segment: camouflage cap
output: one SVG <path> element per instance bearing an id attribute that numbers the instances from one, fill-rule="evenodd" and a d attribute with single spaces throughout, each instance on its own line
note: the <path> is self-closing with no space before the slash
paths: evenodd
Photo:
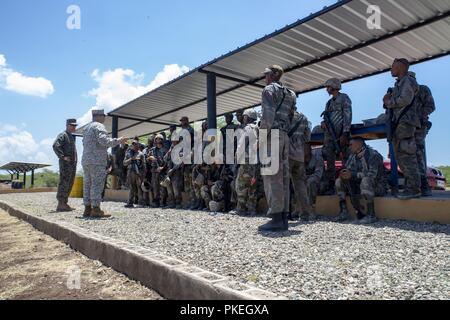
<path id="1" fill-rule="evenodd" d="M 248 117 L 254 120 L 257 120 L 257 115 L 256 111 L 252 109 L 249 109 L 245 111 L 243 115 Z"/>
<path id="2" fill-rule="evenodd" d="M 341 81 L 337 78 L 332 78 L 328 80 L 327 80 L 324 85 L 326 87 L 331 87 L 333 89 L 337 90 L 341 90 L 342 86 L 342 85 Z"/>
<path id="3" fill-rule="evenodd" d="M 76 126 L 78 125 L 76 119 L 67 119 L 66 121 L 66 125 Z"/>
<path id="4" fill-rule="evenodd" d="M 183 116 L 182 118 L 181 116 L 180 123 L 181 121 L 185 121 L 189 122 L 189 118 L 187 116 Z"/>
<path id="5" fill-rule="evenodd" d="M 104 110 L 102 109 L 96 109 L 92 110 L 92 116 L 105 116 Z"/>
<path id="6" fill-rule="evenodd" d="M 155 140 L 159 139 L 164 140 L 164 136 L 161 134 L 157 134 L 155 138 Z"/>
<path id="7" fill-rule="evenodd" d="M 283 75 L 284 71 L 282 67 L 278 65 L 273 65 L 266 68 L 263 73 L 265 74 L 272 73 L 276 74 L 280 76 Z"/>

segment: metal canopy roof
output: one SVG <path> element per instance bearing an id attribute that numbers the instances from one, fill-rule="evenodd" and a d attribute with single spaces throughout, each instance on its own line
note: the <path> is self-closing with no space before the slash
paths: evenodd
<path id="1" fill-rule="evenodd" d="M 337 77 L 345 82 L 388 71 L 395 57 L 404 57 L 416 63 L 447 55 L 450 49 L 450 0 L 370 0 L 344 0 L 337 3 L 275 32 L 201 66 L 162 86 L 112 111 L 109 116 L 119 116 L 118 131 L 119 136 L 140 136 L 168 128 L 169 124 L 178 123 L 181 116 L 189 116 L 191 121 L 206 119 L 207 101 L 206 72 L 215 72 L 217 77 L 217 114 L 221 115 L 225 113 L 259 105 L 264 81 L 262 72 L 267 65 L 280 64 L 287 71 L 281 81 L 299 94 L 322 88 L 325 81 L 332 77 Z M 370 30 L 367 26 L 367 19 L 370 15 L 367 11 L 369 5 L 378 5 L 381 10 L 381 29 Z M 111 132 L 111 117 L 106 122 L 107 129 Z"/>
<path id="2" fill-rule="evenodd" d="M 4 170 L 9 172 L 12 173 L 25 173 L 34 170 L 46 167 L 48 167 L 51 165 L 43 164 L 32 163 L 16 162 L 11 162 L 9 163 L 4 165 L 0 167 L 0 170 Z"/>

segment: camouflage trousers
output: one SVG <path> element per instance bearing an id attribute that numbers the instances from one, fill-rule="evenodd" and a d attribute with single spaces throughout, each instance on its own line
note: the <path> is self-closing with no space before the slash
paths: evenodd
<path id="1" fill-rule="evenodd" d="M 367 202 L 373 202 L 376 195 L 377 196 L 384 196 L 386 192 L 386 188 L 382 184 L 378 183 L 371 177 L 364 177 L 361 179 L 356 179 L 344 180 L 340 178 L 337 179 L 335 185 L 337 194 L 340 200 L 345 200 L 347 195 L 350 195 L 351 201 L 356 210 L 360 210 L 358 200 L 361 195 Z"/>
<path id="2" fill-rule="evenodd" d="M 407 191 L 416 194 L 421 192 L 421 184 L 419 168 L 417 157 L 417 147 L 415 137 L 416 127 L 401 122 L 396 129 L 393 136 L 392 142 L 396 159 L 403 174 L 405 179 L 405 191 Z"/>
<path id="3" fill-rule="evenodd" d="M 75 179 L 77 163 L 75 162 L 68 162 L 60 159 L 59 164 L 59 179 L 57 195 L 57 200 L 67 202 Z"/>
<path id="4" fill-rule="evenodd" d="M 294 198 L 292 199 L 293 203 L 294 212 L 297 212 L 301 214 L 309 214 L 313 212 L 308 201 L 308 191 L 306 181 L 306 173 L 305 164 L 302 162 L 291 160 L 290 159 L 289 164 L 293 189 Z"/>
<path id="5" fill-rule="evenodd" d="M 224 211 L 225 209 L 225 191 L 223 187 L 221 185 L 219 181 L 215 182 L 211 188 L 211 201 L 213 201 L 217 203 L 217 211 Z M 208 208 L 211 209 L 210 205 L 210 201 L 208 204 Z"/>
<path id="6" fill-rule="evenodd" d="M 183 187 L 184 185 L 184 191 L 192 201 L 196 200 L 195 191 L 194 193 L 192 178 L 192 165 L 185 165 L 184 167 L 183 174 L 184 182 Z"/>
<path id="7" fill-rule="evenodd" d="M 160 202 L 164 203 L 167 199 L 167 189 L 162 187 L 161 186 L 160 184 L 164 176 L 160 173 L 156 172 L 152 172 L 152 177 L 151 182 L 152 188 L 151 193 L 152 191 L 153 200 L 156 202 Z"/>
<path id="8" fill-rule="evenodd" d="M 289 186 L 290 182 L 289 171 L 289 138 L 286 132 L 280 130 L 279 140 L 277 141 L 279 148 L 277 157 L 278 155 L 279 166 L 278 171 L 273 174 L 263 174 L 264 189 L 268 207 L 267 215 L 270 216 L 276 214 L 289 212 L 290 195 Z M 275 161 L 272 156 L 271 136 L 268 138 L 267 145 L 268 156 L 272 157 L 272 161 Z"/>
<path id="9" fill-rule="evenodd" d="M 325 131 L 324 136 L 324 142 L 323 146 L 322 151 L 323 156 L 327 163 L 326 167 L 325 176 L 326 181 L 328 184 L 328 186 L 333 186 L 336 178 L 336 172 L 335 163 L 337 159 L 337 151 L 334 144 L 333 139 L 330 134 Z M 346 147 L 342 149 L 343 158 L 344 164 L 348 156 L 348 148 Z M 339 136 L 337 139 L 341 138 Z"/>
<path id="10" fill-rule="evenodd" d="M 169 194 L 168 195 L 168 199 L 173 199 L 174 204 L 177 205 L 181 205 L 182 201 L 182 196 L 183 178 L 182 173 L 179 169 L 178 171 L 174 172 L 172 176 L 171 177 L 171 188 L 167 189 L 171 189 Z"/>
<path id="11" fill-rule="evenodd" d="M 104 165 L 84 165 L 83 168 L 84 175 L 83 186 L 83 192 L 84 196 L 83 201 L 85 206 L 90 205 L 94 207 L 99 207 L 102 201 L 102 193 L 104 189 L 107 173 Z"/>
<path id="12" fill-rule="evenodd" d="M 212 195 L 211 192 L 212 186 L 205 185 L 200 188 L 200 196 L 201 198 L 204 202 L 206 207 L 209 209 L 209 204 L 212 199 Z"/>
<path id="13" fill-rule="evenodd" d="M 315 176 L 309 176 L 311 177 L 307 177 L 306 183 L 307 187 L 308 199 L 308 204 L 313 212 L 315 211 L 315 208 L 317 196 L 319 192 L 321 179 Z"/>
<path id="14" fill-rule="evenodd" d="M 416 130 L 415 135 L 415 139 L 417 148 L 416 157 L 417 155 L 417 160 L 419 171 L 421 183 L 421 187 L 423 191 L 430 189 L 427 176 L 427 170 L 426 147 L 426 137 L 428 133 L 428 127 L 423 127 Z"/>
<path id="15" fill-rule="evenodd" d="M 252 179 L 256 177 L 256 165 L 241 164 L 239 167 L 235 185 L 236 195 L 236 209 L 244 211 L 255 212 L 257 207 L 258 194 L 257 193 L 257 184 L 255 180 L 252 185 Z"/>
<path id="16" fill-rule="evenodd" d="M 127 182 L 129 186 L 129 195 L 128 204 L 134 204 L 134 200 L 138 197 L 138 203 L 141 205 L 145 204 L 144 203 L 143 192 L 142 193 L 141 185 L 142 181 L 140 176 L 134 172 L 129 172 L 127 176 Z"/>

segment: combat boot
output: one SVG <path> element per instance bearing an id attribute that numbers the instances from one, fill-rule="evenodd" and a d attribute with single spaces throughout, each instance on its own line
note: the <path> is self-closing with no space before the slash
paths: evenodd
<path id="1" fill-rule="evenodd" d="M 417 192 L 417 193 L 409 191 L 405 191 L 403 192 L 398 194 L 397 197 L 400 200 L 409 200 L 422 197 L 421 196 L 421 192 Z"/>
<path id="2" fill-rule="evenodd" d="M 111 214 L 107 213 L 100 209 L 100 207 L 93 207 L 90 216 L 93 218 L 106 218 L 111 217 Z"/>
<path id="3" fill-rule="evenodd" d="M 195 199 L 192 203 L 192 204 L 189 208 L 189 210 L 194 210 L 198 209 L 198 208 L 200 204 L 198 199 Z"/>
<path id="4" fill-rule="evenodd" d="M 197 210 L 201 211 L 205 208 L 204 203 L 205 202 L 201 199 L 198 200 L 199 204 L 197 208 Z"/>
<path id="5" fill-rule="evenodd" d="M 372 202 L 371 202 L 367 204 L 367 214 L 364 218 L 359 221 L 360 224 L 371 224 L 376 222 L 377 220 L 375 213 L 374 207 L 374 203 Z"/>
<path id="6" fill-rule="evenodd" d="M 72 211 L 75 211 L 76 209 L 72 207 L 68 204 L 68 199 L 66 199 L 65 202 L 66 206 Z"/>
<path id="7" fill-rule="evenodd" d="M 68 212 L 72 211 L 72 208 L 67 205 L 63 200 L 58 200 L 58 204 L 56 210 L 56 212 Z"/>
<path id="8" fill-rule="evenodd" d="M 84 209 L 83 217 L 90 217 L 92 209 L 93 208 L 89 205 L 88 205 L 86 206 L 85 207 L 85 211 Z"/>
<path id="9" fill-rule="evenodd" d="M 300 219 L 300 216 L 298 212 L 292 212 L 294 213 L 289 213 L 288 216 L 288 220 L 292 221 L 296 221 Z"/>
<path id="10" fill-rule="evenodd" d="M 339 203 L 340 208 L 340 212 L 338 216 L 333 220 L 336 222 L 340 222 L 348 220 L 350 217 L 345 200 L 341 200 Z"/>
<path id="11" fill-rule="evenodd" d="M 265 224 L 258 227 L 258 230 L 262 232 L 280 232 L 288 230 L 287 215 L 286 213 L 275 213 L 277 214 L 272 214 L 271 219 L 270 221 Z"/>
<path id="12" fill-rule="evenodd" d="M 129 202 L 130 203 L 128 203 L 123 207 L 128 208 L 134 208 L 134 204 Z"/>

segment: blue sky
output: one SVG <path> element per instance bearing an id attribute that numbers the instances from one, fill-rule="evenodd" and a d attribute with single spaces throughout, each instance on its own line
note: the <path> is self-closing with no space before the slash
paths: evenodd
<path id="1" fill-rule="evenodd" d="M 37 1 L 3 0 L 0 6 L 0 53 L 6 60 L 3 68 L 18 74 L 18 81 L 31 76 L 42 90 L 30 95 L 23 92 L 30 88 L 12 89 L 0 81 L 0 163 L 16 160 L 56 162 L 49 146 L 56 135 L 63 130 L 65 119 L 71 117 L 79 118 L 98 102 L 112 104 L 127 98 L 130 94 L 141 92 L 182 71 L 184 66 L 192 69 L 201 64 L 319 10 L 335 1 L 310 1 L 288 0 L 273 8 L 273 1 L 250 0 L 242 1 L 146 1 L 142 0 L 126 1 L 69 1 L 41 0 Z M 447 106 L 450 99 L 448 72 L 450 68 L 450 58 L 447 57 L 412 67 L 418 75 L 419 82 L 429 85 L 435 97 L 438 109 L 432 117 L 434 126 L 428 140 L 429 162 L 435 165 L 450 164 L 449 134 L 447 128 L 450 110 Z M 354 122 L 377 116 L 381 111 L 381 99 L 386 90 L 394 81 L 388 73 L 378 76 L 346 84 L 343 91 L 349 94 L 354 103 Z M 300 96 L 298 105 L 315 125 L 320 121 L 319 116 L 328 98 L 324 89 Z M 67 6 L 75 4 L 81 8 L 81 30 L 70 30 L 66 28 Z M 373 144 L 386 155 L 386 144 L 380 141 Z"/>

